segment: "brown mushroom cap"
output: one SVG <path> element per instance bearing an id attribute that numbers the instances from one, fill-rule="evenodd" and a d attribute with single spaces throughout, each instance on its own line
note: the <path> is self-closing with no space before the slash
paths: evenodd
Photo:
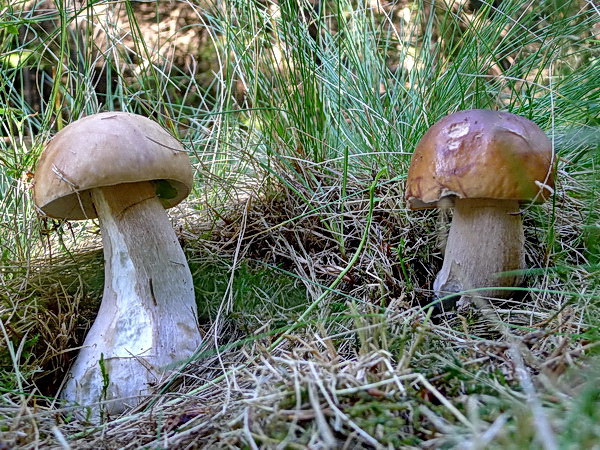
<path id="1" fill-rule="evenodd" d="M 552 144 L 543 131 L 533 122 L 523 117 L 509 113 L 475 109 L 456 112 L 445 117 L 433 125 L 421 139 L 414 152 L 408 174 L 405 197 L 412 209 L 436 207 L 438 201 L 445 197 L 498 199 L 543 202 L 548 198 L 551 192 L 543 184 L 553 189 L 554 183 Z"/>
<path id="2" fill-rule="evenodd" d="M 48 216 L 75 220 L 97 217 L 91 198 L 91 189 L 122 184 L 154 180 L 157 196 L 166 209 L 175 206 L 189 194 L 193 184 L 193 174 L 190 160 L 180 143 L 155 122 L 142 116 L 121 112 L 106 112 L 85 117 L 72 123 L 56 134 L 46 147 L 38 163 L 35 175 L 34 202 Z"/>

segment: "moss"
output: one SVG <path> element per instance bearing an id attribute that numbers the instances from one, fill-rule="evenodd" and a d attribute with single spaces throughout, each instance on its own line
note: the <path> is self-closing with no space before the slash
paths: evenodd
<path id="1" fill-rule="evenodd" d="M 298 315 L 294 312 L 296 308 L 305 307 L 307 302 L 307 295 L 305 287 L 296 279 L 272 268 L 246 261 L 236 268 L 232 278 L 230 265 L 218 260 L 212 260 L 208 262 L 199 262 L 192 259 L 189 264 L 194 280 L 200 322 L 210 322 L 217 314 L 223 303 L 231 300 L 230 310 L 228 317 L 236 322 L 244 328 L 252 329 L 264 325 L 266 320 L 272 320 L 272 329 L 290 324 L 302 311 L 298 308 Z"/>

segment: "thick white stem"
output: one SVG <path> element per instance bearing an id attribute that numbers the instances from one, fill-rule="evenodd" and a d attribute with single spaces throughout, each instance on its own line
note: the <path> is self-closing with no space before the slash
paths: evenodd
<path id="1" fill-rule="evenodd" d="M 517 201 L 502 200 L 457 199 L 455 205 L 452 222 L 448 237 L 443 265 L 434 282 L 434 290 L 437 298 L 469 289 L 489 287 L 514 287 L 522 281 L 519 275 L 502 275 L 502 272 L 514 271 L 524 268 L 524 236 L 521 217 L 518 213 L 519 205 Z M 473 293 L 469 297 L 494 297 L 505 298 L 510 295 L 510 290 L 491 289 Z"/>
<path id="2" fill-rule="evenodd" d="M 156 383 L 179 363 L 190 357 L 202 342 L 197 325 L 197 314 L 192 277 L 184 255 L 169 220 L 150 183 L 136 183 L 93 190 L 92 197 L 100 220 L 105 260 L 105 284 L 102 303 L 95 321 L 87 335 L 83 347 L 70 371 L 61 395 L 66 400 L 83 405 L 92 405 L 92 417 L 97 419 L 99 415 L 98 401 L 105 401 L 104 410 L 110 414 L 117 414 L 138 403 L 151 391 Z"/>

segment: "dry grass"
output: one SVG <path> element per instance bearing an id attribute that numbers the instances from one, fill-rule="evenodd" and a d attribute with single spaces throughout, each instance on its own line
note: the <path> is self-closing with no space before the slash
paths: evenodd
<path id="1" fill-rule="evenodd" d="M 318 198 L 312 186 L 293 186 L 294 196 L 283 187 L 254 190 L 254 195 L 215 216 L 185 216 L 187 223 L 196 223 L 183 234 L 192 266 L 209 268 L 214 254 L 227 263 L 230 277 L 224 294 L 206 315 L 204 349 L 195 361 L 183 368 L 180 375 L 164 381 L 156 395 L 122 417 L 115 417 L 97 428 L 78 421 L 55 401 L 39 394 L 51 394 L 74 352 L 64 353 L 83 338 L 81 317 L 92 313 L 99 294 L 101 257 L 97 251 L 77 253 L 73 259 L 54 259 L 50 271 L 46 263 L 29 272 L 28 283 L 12 284 L 17 301 L 8 322 L 25 342 L 31 336 L 40 336 L 29 350 L 35 359 L 18 359 L 18 370 L 38 370 L 38 374 L 21 374 L 30 384 L 3 395 L 2 440 L 5 445 L 32 448 L 59 446 L 74 448 L 193 448 L 282 447 L 359 448 L 463 446 L 482 449 L 488 442 L 517 444 L 515 437 L 529 441 L 547 437 L 544 448 L 552 448 L 565 422 L 556 413 L 570 408 L 583 384 L 571 374 L 587 366 L 583 356 L 593 352 L 599 341 L 585 338 L 591 327 L 587 317 L 594 299 L 585 294 L 564 292 L 564 273 L 548 271 L 528 279 L 528 287 L 514 300 L 461 312 L 429 309 L 429 284 L 441 262 L 437 246 L 435 213 L 416 214 L 403 209 L 401 180 L 379 180 L 371 217 L 369 183 L 355 180 L 347 186 L 346 198 L 342 199 L 334 176 L 318 178 Z M 232 299 L 231 290 L 242 260 L 293 274 L 297 281 L 283 286 L 308 293 L 309 307 L 268 306 L 267 294 L 246 312 Z M 576 213 L 577 203 L 561 192 L 564 203 L 557 221 L 557 242 L 566 242 L 581 229 L 568 215 Z M 56 299 L 46 316 L 33 325 L 23 306 L 35 298 Z M 534 242 L 543 230 L 529 230 L 528 261 L 543 269 L 547 249 Z M 576 279 L 594 276 L 583 268 L 580 252 L 572 252 L 580 265 L 565 275 Z M 533 424 L 526 439 L 518 429 L 519 420 Z M 348 263 L 363 241 L 362 252 L 348 271 Z M 344 228 L 343 248 L 332 230 Z M 299 199 L 312 194 L 310 209 Z"/>

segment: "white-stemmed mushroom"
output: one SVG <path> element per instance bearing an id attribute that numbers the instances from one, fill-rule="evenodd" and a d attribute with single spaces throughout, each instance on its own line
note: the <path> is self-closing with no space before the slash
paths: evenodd
<path id="1" fill-rule="evenodd" d="M 485 110 L 465 110 L 446 116 L 431 127 L 419 142 L 414 152 L 408 174 L 405 197 L 411 209 L 431 208 L 449 206 L 455 208 L 446 246 L 443 265 L 433 284 L 436 298 L 470 289 L 492 287 L 514 287 L 522 281 L 518 271 L 525 268 L 524 253 L 524 236 L 520 207 L 523 202 L 543 202 L 551 195 L 554 183 L 554 157 L 551 143 L 542 130 L 530 120 L 510 113 Z M 511 294 L 507 289 L 491 289 L 478 292 L 480 296 L 505 298 Z"/>
<path id="2" fill-rule="evenodd" d="M 192 170 L 189 158 L 177 140 L 154 122 L 142 116 L 119 112 L 110 112 L 89 116 L 74 122 L 59 132 L 46 146 L 36 169 L 34 195 L 36 205 L 48 216 L 73 220 L 99 218 L 103 242 L 105 263 L 105 283 L 102 301 L 98 314 L 68 375 L 61 394 L 65 400 L 82 405 L 92 405 L 92 419 L 100 418 L 98 402 L 103 402 L 104 412 L 117 414 L 140 402 L 163 376 L 191 357 L 201 343 L 192 277 L 185 256 L 165 210 L 177 204 L 190 193 L 192 182 Z"/>

